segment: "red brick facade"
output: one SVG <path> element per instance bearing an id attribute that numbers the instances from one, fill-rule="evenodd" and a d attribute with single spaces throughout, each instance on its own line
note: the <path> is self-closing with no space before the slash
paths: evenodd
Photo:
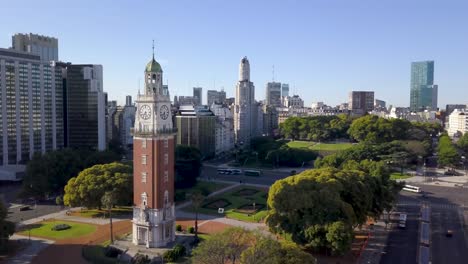
<path id="1" fill-rule="evenodd" d="M 174 135 L 149 137 L 145 138 L 135 135 L 134 140 L 134 182 L 134 205 L 139 207 L 142 203 L 142 194 L 147 193 L 147 208 L 152 209 L 160 209 L 164 207 L 164 192 L 168 192 L 168 205 L 174 205 L 174 178 L 175 148 Z M 143 173 L 146 173 L 146 182 L 143 182 Z M 144 164 L 143 156 L 146 156 L 146 164 Z M 165 154 L 167 154 L 167 162 L 165 162 Z M 144 147 L 144 140 L 146 140 L 146 147 Z M 167 170 L 167 181 L 165 176 Z"/>

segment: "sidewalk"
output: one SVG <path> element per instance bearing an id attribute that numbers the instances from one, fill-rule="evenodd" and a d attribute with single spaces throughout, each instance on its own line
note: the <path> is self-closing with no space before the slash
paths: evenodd
<path id="1" fill-rule="evenodd" d="M 47 239 L 31 237 L 29 242 L 29 237 L 15 234 L 9 240 L 17 240 L 26 245 L 28 245 L 24 249 L 20 251 L 13 257 L 9 258 L 7 263 L 12 264 L 24 264 L 31 263 L 32 259 L 38 255 L 39 253 L 50 245 L 55 242 Z"/>
<path id="2" fill-rule="evenodd" d="M 99 225 L 104 225 L 109 223 L 109 219 L 99 218 L 93 218 L 73 216 L 66 215 L 66 212 L 70 210 L 81 210 L 79 209 L 81 208 L 77 207 L 76 208 L 66 209 L 63 210 L 58 212 L 22 221 L 17 223 L 17 226 L 28 225 L 32 224 L 46 220 L 51 219 L 70 221 L 71 221 L 94 224 Z M 113 217 L 113 222 L 117 222 L 131 219 L 131 216 L 127 217 L 116 217 L 118 218 Z"/>
<path id="3" fill-rule="evenodd" d="M 380 263 L 380 260 L 385 248 L 387 242 L 388 234 L 389 236 L 389 231 L 385 229 L 385 224 L 381 221 L 375 223 L 372 229 L 368 229 L 370 236 L 366 246 L 361 253 L 360 257 L 357 262 L 362 264 L 375 263 Z"/>

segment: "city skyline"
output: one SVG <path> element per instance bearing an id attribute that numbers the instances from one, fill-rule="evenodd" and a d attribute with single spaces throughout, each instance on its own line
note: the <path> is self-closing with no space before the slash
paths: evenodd
<path id="1" fill-rule="evenodd" d="M 0 28 L 0 47 L 7 48 L 11 46 L 11 36 L 17 33 L 34 33 L 57 38 L 59 42 L 59 58 L 65 62 L 102 64 L 104 72 L 104 89 L 109 95 L 109 99 L 124 103 L 126 95 L 136 96 L 138 89 L 143 87 L 141 61 L 150 60 L 152 40 L 156 41 L 156 59 L 161 62 L 172 95 L 191 95 L 193 87 L 203 87 L 204 98 L 207 90 L 219 90 L 223 87 L 229 97 L 234 97 L 238 62 L 244 56 L 248 56 L 251 64 L 251 79 L 256 85 L 256 100 L 264 100 L 266 83 L 273 80 L 290 84 L 290 95 L 299 94 L 307 106 L 316 101 L 323 101 L 330 106 L 347 101 L 347 94 L 353 90 L 364 90 L 375 91 L 375 97 L 396 106 L 409 106 L 411 63 L 415 61 L 434 60 L 437 65 L 433 81 L 439 85 L 439 107 L 443 108 L 447 103 L 467 103 L 462 98 L 468 98 L 468 55 L 464 50 L 468 43 L 467 29 L 462 26 L 468 23 L 463 13 L 468 4 L 459 2 L 449 6 L 439 3 L 420 5 L 416 2 L 408 3 L 401 1 L 390 4 L 368 2 L 331 4 L 299 2 L 286 6 L 274 1 L 223 3 L 208 1 L 202 4 L 185 2 L 185 9 L 181 9 L 179 4 L 158 2 L 148 4 L 141 1 L 111 5 L 108 0 L 93 4 L 94 8 L 89 11 L 86 3 L 63 4 L 52 0 L 39 3 L 32 2 L 30 9 L 26 10 L 19 3 L 10 3 L 0 21 L 11 26 Z M 156 14 L 161 27 L 152 28 L 151 23 L 144 23 L 155 9 L 164 11 Z M 266 19 L 270 13 L 282 14 L 278 20 Z M 24 14 L 25 20 L 17 20 L 12 16 L 20 11 Z M 253 19 L 237 19 L 240 12 Z M 65 30 L 71 25 L 77 25 L 76 30 Z M 80 20 L 85 14 L 91 19 Z M 432 16 L 439 19 L 420 19 Z M 278 41 L 272 41 L 272 36 L 277 36 Z M 249 41 L 241 41 L 243 35 Z M 42 23 L 33 23 L 40 18 Z M 60 24 L 56 21 L 67 21 Z"/>

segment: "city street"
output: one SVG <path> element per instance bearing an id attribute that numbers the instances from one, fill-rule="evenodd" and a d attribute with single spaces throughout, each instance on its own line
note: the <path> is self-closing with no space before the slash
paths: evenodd
<path id="1" fill-rule="evenodd" d="M 426 193 L 426 198 L 419 194 L 402 191 L 395 212 L 404 212 L 408 214 L 407 227 L 403 230 L 394 227 L 389 235 L 385 252 L 380 263 L 415 263 L 417 257 L 417 253 L 419 234 L 419 219 L 420 206 L 423 201 L 429 203 L 432 211 L 431 216 L 431 242 L 430 252 L 432 259 L 432 263 L 465 263 L 468 258 L 468 246 L 463 225 L 468 219 L 468 212 L 464 206 L 468 203 L 468 189 L 457 187 L 444 187 L 438 186 L 420 185 L 421 189 Z M 447 230 L 453 230 L 453 237 L 446 237 Z"/>
<path id="2" fill-rule="evenodd" d="M 242 181 L 244 183 L 256 184 L 265 185 L 272 185 L 276 181 L 284 178 L 289 176 L 290 172 L 285 171 L 281 170 L 271 170 L 257 169 L 262 171 L 262 175 L 259 177 L 246 176 L 242 174 L 238 175 L 230 175 L 218 174 L 216 167 L 210 166 L 204 166 L 200 176 L 203 178 L 217 180 L 236 182 Z"/>

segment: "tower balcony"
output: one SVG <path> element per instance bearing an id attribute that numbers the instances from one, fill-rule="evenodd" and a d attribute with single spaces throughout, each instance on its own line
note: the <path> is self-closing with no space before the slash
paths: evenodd
<path id="1" fill-rule="evenodd" d="M 172 127 L 174 128 L 151 129 L 153 130 L 141 130 L 133 128 L 130 128 L 130 134 L 133 136 L 142 136 L 146 137 L 164 135 L 168 135 L 177 134 L 177 130 L 178 131 L 176 127 Z"/>

